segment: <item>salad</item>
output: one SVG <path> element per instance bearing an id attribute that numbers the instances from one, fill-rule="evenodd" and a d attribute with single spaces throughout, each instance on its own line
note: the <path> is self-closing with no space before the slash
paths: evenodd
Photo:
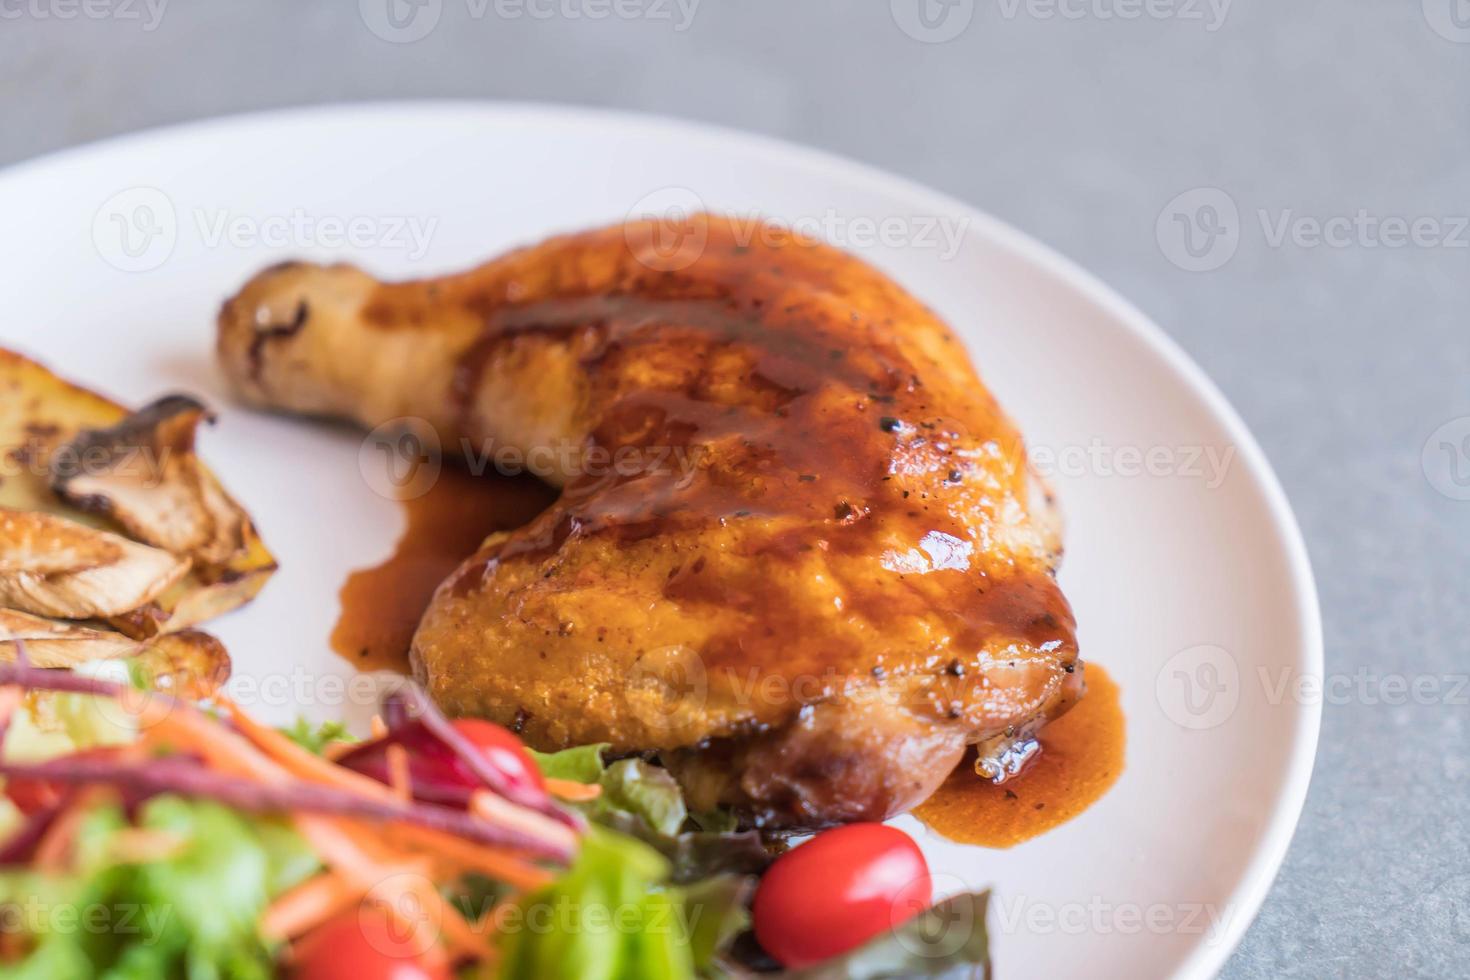
<path id="1" fill-rule="evenodd" d="M 449 720 L 412 684 L 386 695 L 370 738 L 355 741 L 340 724 L 279 730 L 260 724 L 221 694 L 200 703 L 148 689 L 119 661 L 100 661 L 75 671 L 37 668 L 18 643 L 17 660 L 0 668 L 0 976 L 14 978 L 269 978 L 379 980 L 746 977 L 853 978 L 990 975 L 985 894 L 955 896 L 933 906 L 929 873 L 920 851 L 904 833 L 878 824 L 829 830 L 784 851 L 724 813 L 690 814 L 675 779 L 645 758 L 614 758 L 600 744 L 539 755 L 504 728 L 480 720 Z"/>

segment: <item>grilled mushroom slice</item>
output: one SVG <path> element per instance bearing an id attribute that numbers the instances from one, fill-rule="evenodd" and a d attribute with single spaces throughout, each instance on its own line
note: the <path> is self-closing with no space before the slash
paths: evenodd
<path id="1" fill-rule="evenodd" d="M 110 428 L 84 430 L 51 457 L 51 490 L 79 509 L 108 516 L 135 539 L 176 554 L 190 556 L 200 571 L 223 566 L 248 549 L 251 535 L 248 516 L 199 461 L 195 451 L 195 436 L 199 424 L 210 417 L 202 404 L 186 396 L 175 395 L 158 400 Z"/>
<path id="2" fill-rule="evenodd" d="M 231 659 L 223 644 L 210 634 L 194 629 L 162 635 L 149 642 L 130 662 L 147 688 L 193 700 L 203 700 L 212 696 L 229 680 L 232 670 Z"/>
<path id="3" fill-rule="evenodd" d="M 0 660 L 14 660 L 19 642 L 24 642 L 27 655 L 35 665 L 46 668 L 70 667 L 93 660 L 128 657 L 141 648 L 141 644 L 113 631 L 36 616 L 9 609 L 0 609 Z"/>
<path id="4" fill-rule="evenodd" d="M 80 620 L 122 615 L 152 602 L 189 572 L 190 560 L 113 534 L 44 513 L 0 510 L 0 606 L 41 616 Z M 74 540 L 78 550 L 90 548 L 89 555 L 116 554 L 112 561 L 48 573 L 25 568 L 27 562 L 46 564 L 46 559 L 34 557 L 36 543 L 50 540 Z"/>
<path id="5" fill-rule="evenodd" d="M 91 529 L 65 521 L 35 520 L 30 512 L 0 511 L 0 575 L 29 574 L 48 576 L 81 571 L 115 563 L 122 558 L 122 549 L 115 543 Z"/>

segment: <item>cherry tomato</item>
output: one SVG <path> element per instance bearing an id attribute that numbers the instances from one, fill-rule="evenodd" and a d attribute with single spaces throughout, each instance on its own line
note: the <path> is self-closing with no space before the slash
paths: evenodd
<path id="1" fill-rule="evenodd" d="M 753 902 L 754 929 L 761 946 L 781 964 L 790 968 L 805 968 L 854 949 L 887 930 L 904 923 L 932 904 L 932 884 L 925 859 L 916 844 L 902 830 L 872 823 L 849 825 L 824 832 L 780 857 L 764 875 Z"/>
<path id="2" fill-rule="evenodd" d="M 4 781 L 4 793 L 22 814 L 29 816 L 59 803 L 71 788 L 66 783 L 42 779 L 10 777 Z M 117 750 L 110 748 L 80 750 L 71 757 L 99 761 L 117 757 Z"/>
<path id="3" fill-rule="evenodd" d="M 61 786 L 48 780 L 12 777 L 6 780 L 3 792 L 23 815 L 30 816 L 59 802 L 63 791 Z"/>
<path id="4" fill-rule="evenodd" d="M 531 758 L 520 739 L 506 728 L 490 722 L 478 719 L 459 719 L 452 722 L 456 730 L 479 749 L 493 767 L 503 773 L 513 785 L 531 788 L 544 796 L 545 790 L 545 780 L 539 768 Z"/>
<path id="5" fill-rule="evenodd" d="M 449 980 L 451 971 L 442 963 L 430 963 L 424 956 L 415 955 L 414 940 L 404 937 L 402 928 L 395 928 L 382 915 L 355 911 L 325 923 L 297 943 L 293 952 L 294 966 L 290 974 L 296 980 Z"/>
<path id="6" fill-rule="evenodd" d="M 454 751 L 421 721 L 412 721 L 400 726 L 384 737 L 361 745 L 337 759 L 337 764 L 385 783 L 392 781 L 387 750 L 396 744 L 407 751 L 413 791 L 417 800 L 458 807 L 467 806 L 473 792 L 483 788 L 483 782 L 462 756 Z M 527 805 L 539 805 L 547 800 L 544 777 L 518 738 L 505 728 L 482 720 L 462 719 L 452 722 L 459 735 L 481 754 L 488 768 L 495 771 L 506 785 L 506 795 L 514 801 Z"/>

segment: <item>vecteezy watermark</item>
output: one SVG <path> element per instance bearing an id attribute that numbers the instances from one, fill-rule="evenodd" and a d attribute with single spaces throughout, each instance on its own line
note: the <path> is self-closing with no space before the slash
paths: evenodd
<path id="1" fill-rule="evenodd" d="M 1200 24 L 1206 32 L 1214 33 L 1223 26 L 1234 0 L 996 0 L 1002 18 L 1011 21 L 1022 15 L 1037 20 L 1062 20 L 1133 21 L 1140 20 L 1173 21 Z"/>
<path id="2" fill-rule="evenodd" d="M 530 20 L 535 21 L 563 20 L 570 21 L 635 20 L 669 23 L 675 32 L 686 32 L 692 25 L 701 0 L 455 0 L 463 5 L 465 15 L 474 22 L 491 18 L 506 21 Z M 373 35 L 387 42 L 405 44 L 423 40 L 436 29 L 444 13 L 445 0 L 359 0 L 359 14 L 364 24 Z"/>
<path id="3" fill-rule="evenodd" d="M 106 476 L 119 478 L 142 489 L 153 489 L 163 484 L 171 475 L 170 464 L 175 454 L 175 447 L 151 445 L 117 446 L 96 444 L 56 443 L 63 433 L 45 426 L 35 426 L 22 443 L 0 455 L 0 480 L 12 476 L 25 476 L 48 482 L 63 482 L 86 476 Z"/>
<path id="4" fill-rule="evenodd" d="M 149 946 L 161 940 L 175 910 L 169 903 L 95 902 L 74 903 L 50 901 L 35 895 L 8 899 L 0 905 L 0 935 L 18 936 L 47 934 L 137 937 L 135 944 Z"/>
<path id="5" fill-rule="evenodd" d="M 1260 229 L 1260 242 L 1269 249 L 1378 249 L 1429 248 L 1470 249 L 1470 215 L 1385 215 L 1361 208 L 1352 213 L 1322 216 L 1302 214 L 1291 208 L 1274 209 L 1258 208 L 1254 213 Z M 1250 223 L 1243 221 L 1236 200 L 1218 187 L 1200 187 L 1179 194 L 1163 207 L 1155 223 L 1156 238 L 1164 258 L 1185 271 L 1204 272 L 1220 269 L 1234 257 L 1240 247 Z"/>
<path id="6" fill-rule="evenodd" d="M 373 429 L 362 442 L 359 451 L 359 471 L 368 487 L 378 496 L 395 500 L 415 500 L 430 492 L 440 479 L 443 466 L 443 447 L 437 430 L 423 418 L 401 417 L 383 423 Z"/>
<path id="7" fill-rule="evenodd" d="M 119 192 L 106 200 L 94 215 L 92 230 L 93 241 L 101 257 L 109 264 L 124 272 L 140 272 L 153 270 L 164 264 L 173 253 L 178 237 L 178 218 L 171 199 L 159 189 L 150 187 L 134 187 Z"/>
<path id="8" fill-rule="evenodd" d="M 1165 257 L 1183 270 L 1195 272 L 1212 271 L 1221 267 L 1233 257 L 1239 245 L 1241 228 L 1238 207 L 1231 196 L 1220 188 L 1207 187 L 1193 189 L 1179 194 L 1166 205 L 1156 220 L 1156 239 Z"/>
<path id="9" fill-rule="evenodd" d="M 1451 420 L 1438 427 L 1425 442 L 1421 454 L 1421 468 L 1431 487 L 1444 496 L 1457 501 L 1470 501 L 1470 416 L 1463 416 Z"/>
<path id="10" fill-rule="evenodd" d="M 1156 700 L 1167 717 L 1181 727 L 1193 730 L 1205 730 L 1215 728 L 1225 723 L 1234 715 L 1240 700 L 1240 681 L 1238 663 L 1226 649 L 1215 645 L 1203 644 L 1181 650 L 1169 658 L 1156 675 Z"/>
<path id="11" fill-rule="evenodd" d="M 1436 34 L 1450 41 L 1463 44 L 1470 44 L 1470 0 L 1422 0 L 1422 9 L 1425 20 Z"/>
<path id="12" fill-rule="evenodd" d="M 297 666 L 286 672 L 255 672 L 236 670 L 225 684 L 225 691 L 235 704 L 248 709 L 317 708 L 341 711 L 355 708 L 368 709 L 379 707 L 386 695 L 405 682 L 401 676 L 376 672 L 357 672 L 348 676 L 333 672 L 313 672 Z"/>
<path id="13" fill-rule="evenodd" d="M 1208 489 L 1217 489 L 1224 483 L 1236 454 L 1235 445 L 1109 446 L 1097 437 L 1085 445 L 1050 446 L 1033 444 L 1028 449 L 1028 457 L 1034 470 L 1044 478 L 1066 477 L 1135 478 L 1142 477 L 1198 480 Z"/>
<path id="14" fill-rule="evenodd" d="M 238 248 L 261 246 L 276 248 L 380 249 L 403 252 L 410 261 L 418 261 L 426 255 L 439 219 L 407 215 L 315 215 L 299 207 L 283 213 L 262 215 L 241 214 L 225 209 L 195 209 L 193 215 L 199 238 L 207 248 L 217 248 L 223 245 Z"/>
<path id="15" fill-rule="evenodd" d="M 852 251 L 881 248 L 931 250 L 942 261 L 952 260 L 960 251 L 970 223 L 965 216 L 891 213 L 878 215 L 851 214 L 830 208 L 817 213 L 794 215 L 769 215 L 755 210 L 710 212 L 700 195 L 686 187 L 664 187 L 644 196 L 629 209 L 624 226 L 625 241 L 638 262 L 657 271 L 678 271 L 690 267 L 705 253 L 712 232 L 721 232 L 738 247 L 825 244 Z"/>
<path id="16" fill-rule="evenodd" d="M 1114 900 L 1101 896 L 1092 896 L 1083 901 L 1057 902 L 1021 896 L 998 897 L 991 902 L 997 931 L 1004 934 L 1081 936 L 1142 935 L 1165 936 L 1177 935 L 1200 936 L 1208 946 L 1227 940 L 1237 911 L 1233 904 L 1221 905 L 1197 902 L 1164 902 L 1144 903 Z"/>
<path id="17" fill-rule="evenodd" d="M 322 214 L 299 207 L 277 213 L 244 213 L 225 208 L 196 207 L 188 211 L 183 221 L 171 197 L 155 187 L 131 187 L 105 200 L 94 216 L 91 236 L 99 254 L 111 266 L 126 272 L 144 272 L 159 268 L 172 256 L 182 232 L 193 234 L 202 246 L 209 249 L 266 247 L 274 249 L 377 249 L 402 253 L 412 262 L 426 256 L 438 226 L 438 217 L 394 214 Z"/>
<path id="18" fill-rule="evenodd" d="M 79 20 L 108 21 L 137 24 L 143 32 L 151 32 L 157 29 L 163 20 L 169 0 L 0 0 L 0 20 L 67 21 Z"/>
<path id="19" fill-rule="evenodd" d="M 890 11 L 893 19 L 899 28 L 910 37 L 921 42 L 937 44 L 953 40 L 962 34 L 972 21 L 975 10 L 975 0 L 890 0 Z"/>
<path id="20" fill-rule="evenodd" d="M 504 476 L 531 475 L 541 479 L 568 482 L 578 494 L 592 493 L 604 485 L 643 476 L 675 476 L 678 489 L 687 487 L 696 474 L 706 450 L 696 445 L 631 445 L 611 448 L 578 440 L 564 440 L 527 446 L 499 443 L 492 438 L 479 441 L 461 437 L 451 448 L 472 476 L 482 476 L 492 471 Z M 442 473 L 445 448 L 435 428 L 422 418 L 405 417 L 384 422 L 369 433 L 359 449 L 359 468 L 365 482 L 377 495 L 396 500 L 418 499 L 432 490 Z"/>
<path id="21" fill-rule="evenodd" d="M 1198 644 L 1170 656 L 1156 675 L 1156 699 L 1167 717 L 1182 728 L 1205 731 L 1222 726 L 1232 718 L 1244 697 L 1268 706 L 1291 705 L 1439 706 L 1470 707 L 1470 673 L 1405 673 L 1376 671 L 1366 667 L 1323 675 L 1303 672 L 1289 666 L 1273 667 L 1258 665 L 1249 677 L 1243 677 L 1236 658 L 1224 647 Z"/>

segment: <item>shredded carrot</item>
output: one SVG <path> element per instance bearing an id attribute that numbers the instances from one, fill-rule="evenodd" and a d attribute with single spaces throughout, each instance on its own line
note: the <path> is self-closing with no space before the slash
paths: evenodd
<path id="1" fill-rule="evenodd" d="M 310 752 L 282 734 L 249 718 L 238 706 L 223 698 L 216 698 L 237 728 L 271 764 L 297 777 L 356 792 L 379 800 L 394 799 L 394 794 L 390 788 L 369 777 L 343 767 Z"/>
<path id="2" fill-rule="evenodd" d="M 36 846 L 32 859 L 33 867 L 44 872 L 58 871 L 65 867 L 77 833 L 88 812 L 108 791 L 100 787 L 87 787 L 77 792 L 69 803 L 54 819 Z"/>
<path id="3" fill-rule="evenodd" d="M 144 729 L 145 742 L 156 747 L 164 744 L 198 753 L 212 766 L 226 773 L 252 778 L 262 782 L 277 783 L 285 780 L 289 774 L 274 762 L 257 751 L 243 738 L 197 712 L 187 709 L 168 713 L 154 719 Z"/>
<path id="4" fill-rule="evenodd" d="M 260 930 L 264 936 L 275 939 L 289 939 L 303 934 L 346 911 L 363 897 L 364 891 L 335 872 L 329 871 L 312 878 L 277 898 L 264 913 L 260 922 Z"/>
<path id="5" fill-rule="evenodd" d="M 387 725 L 381 715 L 375 714 L 371 717 L 370 725 L 370 729 L 373 739 L 381 739 L 390 733 Z"/>
<path id="6" fill-rule="evenodd" d="M 388 747 L 386 753 L 386 760 L 390 785 L 396 795 L 405 802 L 412 802 L 413 796 L 410 763 L 407 751 L 402 745 L 395 744 Z"/>
<path id="7" fill-rule="evenodd" d="M 375 852 L 381 853 L 381 845 L 350 821 L 298 815 L 296 825 L 328 863 L 355 885 L 361 887 L 413 934 L 415 948 L 427 949 L 436 937 L 432 932 L 436 926 L 443 934 L 453 951 L 482 958 L 488 952 L 485 942 L 473 933 L 458 912 L 446 903 L 421 867 L 387 864 Z M 408 916 L 397 900 L 410 895 L 417 900 L 418 915 Z"/>
<path id="8" fill-rule="evenodd" d="M 548 793 L 554 797 L 571 802 L 587 802 L 599 798 L 602 792 L 602 787 L 597 784 L 584 784 L 568 780 L 552 779 L 546 779 L 545 784 Z"/>
<path id="9" fill-rule="evenodd" d="M 220 698 L 221 704 L 239 729 L 273 762 L 297 777 L 341 788 L 379 799 L 397 799 L 392 789 L 368 777 L 336 765 L 309 752 L 276 731 L 262 726 L 250 719 L 234 704 Z M 502 867 L 520 878 L 505 878 L 510 884 L 518 884 L 529 877 L 537 881 L 545 881 L 544 873 L 519 859 L 511 861 L 503 852 L 473 844 L 443 832 L 405 824 L 401 829 L 405 833 L 411 832 L 421 846 L 438 851 L 452 847 L 454 854 L 485 853 L 479 867 L 461 858 L 454 858 L 479 871 L 488 866 Z M 558 829 L 551 833 L 521 827 L 539 838 L 558 846 L 570 843 L 562 836 L 561 825 L 546 821 L 529 825 L 538 828 L 553 825 Z M 517 807 L 529 816 L 541 817 L 534 811 Z"/>
<path id="10" fill-rule="evenodd" d="M 343 741 L 341 742 L 332 742 L 325 746 L 322 753 L 323 757 L 335 763 L 356 749 L 358 745 L 352 742 Z"/>
<path id="11" fill-rule="evenodd" d="M 553 875 L 507 849 L 483 846 L 445 832 L 407 823 L 368 825 L 355 818 L 298 812 L 292 820 L 330 870 L 278 899 L 267 912 L 264 929 L 280 939 L 298 935 L 365 896 L 376 900 L 428 950 L 442 937 L 453 956 L 492 957 L 493 949 L 438 892 L 428 873 L 441 864 L 455 870 L 481 872 L 518 889 L 532 890 L 551 882 Z M 220 771 L 272 785 L 300 778 L 380 800 L 398 800 L 409 795 L 408 756 L 401 746 L 388 754 L 393 789 L 309 752 L 279 732 L 257 723 L 226 698 L 217 699 L 236 727 L 231 731 L 189 705 L 146 695 L 136 705 L 143 737 L 139 748 L 171 747 L 195 752 Z M 476 798 L 472 811 L 498 825 L 513 827 L 563 846 L 576 846 L 576 832 L 536 812 L 486 793 Z M 43 868 L 64 861 L 84 809 L 76 804 L 61 815 L 41 843 L 36 865 Z M 404 910 L 404 898 L 413 898 L 413 915 Z"/>
<path id="12" fill-rule="evenodd" d="M 432 829 L 410 824 L 399 824 L 385 828 L 387 837 L 396 842 L 428 851 L 465 870 L 478 872 L 523 889 L 532 890 L 543 886 L 553 880 L 551 874 L 504 850 L 482 846 Z"/>
<path id="13" fill-rule="evenodd" d="M 471 813 L 495 825 L 514 829 L 540 840 L 554 841 L 570 851 L 575 851 L 578 841 L 577 832 L 572 828 L 535 811 L 514 804 L 488 791 L 480 790 L 472 794 L 469 809 Z"/>

